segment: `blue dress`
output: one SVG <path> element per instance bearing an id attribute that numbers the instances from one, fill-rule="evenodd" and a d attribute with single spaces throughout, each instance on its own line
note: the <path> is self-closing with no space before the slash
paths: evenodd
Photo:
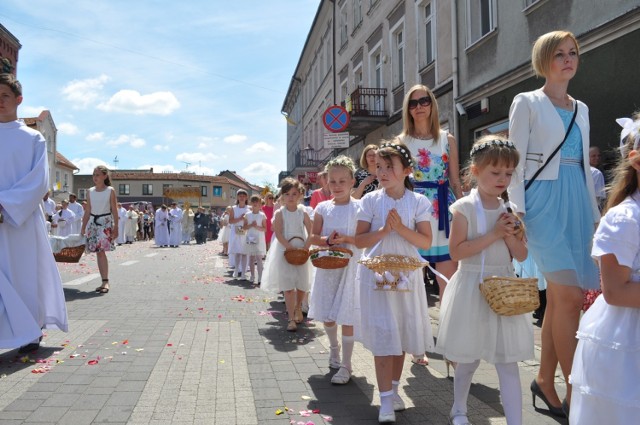
<path id="1" fill-rule="evenodd" d="M 590 256 L 595 221 L 593 215 L 582 162 L 582 137 L 578 126 L 574 125 L 559 153 L 561 162 L 557 180 L 535 180 L 525 194 L 526 211 L 525 220 L 527 231 L 529 252 L 539 269 L 547 280 L 559 284 L 578 286 L 584 289 L 599 289 L 599 275 L 596 265 Z M 556 108 L 567 130 L 574 112 Z"/>

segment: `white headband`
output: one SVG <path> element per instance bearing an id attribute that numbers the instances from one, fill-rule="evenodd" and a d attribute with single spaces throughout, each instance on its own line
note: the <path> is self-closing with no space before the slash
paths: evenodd
<path id="1" fill-rule="evenodd" d="M 495 139 L 490 140 L 474 146 L 470 152 L 470 156 L 474 156 L 476 154 L 480 151 L 488 147 L 493 146 L 497 146 L 501 148 L 504 147 L 515 149 L 515 145 L 511 141 L 507 140 Z"/>
<path id="2" fill-rule="evenodd" d="M 633 121 L 632 119 L 628 118 L 619 118 L 615 120 L 622 128 L 620 136 L 620 147 L 621 155 L 624 155 L 623 150 L 627 137 L 631 134 L 633 134 L 634 141 L 633 144 L 633 149 L 636 150 L 640 143 L 640 120 Z"/>

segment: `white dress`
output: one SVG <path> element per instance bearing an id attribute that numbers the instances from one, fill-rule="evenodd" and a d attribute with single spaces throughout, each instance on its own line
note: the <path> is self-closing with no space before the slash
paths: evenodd
<path id="1" fill-rule="evenodd" d="M 335 322 L 341 325 L 354 325 L 358 323 L 359 305 L 359 288 L 355 281 L 358 262 L 361 255 L 361 250 L 350 244 L 341 247 L 347 248 L 354 252 L 349 264 L 345 267 L 338 269 L 316 269 L 313 287 L 310 298 L 310 306 L 308 316 L 318 321 L 325 322 Z M 332 200 L 322 202 L 317 205 L 314 214 L 315 220 L 320 215 L 323 223 L 321 236 L 328 236 L 334 231 L 344 235 L 355 235 L 357 222 L 356 218 L 360 202 L 353 199 L 346 205 L 335 205 Z"/>
<path id="2" fill-rule="evenodd" d="M 42 335 L 41 328 L 68 330 L 67 313 L 61 279 L 51 249 L 46 231 L 44 218 L 40 206 L 48 185 L 48 167 L 46 141 L 40 133 L 26 126 L 22 120 L 0 123 L 0 141 L 2 148 L 0 159 L 0 203 L 4 220 L 0 225 L 0 298 L 0 349 L 19 347 L 35 340 Z"/>
<path id="3" fill-rule="evenodd" d="M 253 228 L 247 230 L 244 247 L 244 254 L 254 256 L 264 256 L 266 253 L 266 242 L 264 232 Z M 257 213 L 249 212 L 244 216 L 249 224 L 256 223 L 265 229 L 266 225 L 266 215 L 261 211 Z"/>
<path id="4" fill-rule="evenodd" d="M 245 242 L 246 234 L 239 234 L 237 231 L 238 229 L 243 227 L 243 221 L 236 222 L 238 223 L 229 224 L 230 230 L 229 237 L 229 241 L 228 252 L 230 256 L 234 254 L 243 254 L 244 246 Z M 250 212 L 250 208 L 248 206 L 242 207 L 235 205 L 233 208 L 234 219 L 238 219 L 241 216 Z"/>
<path id="5" fill-rule="evenodd" d="M 583 425 L 602 424 L 635 424 L 640 420 L 640 308 L 621 307 L 608 305 L 601 294 L 582 318 L 577 335 L 579 340 L 575 354 L 570 379 L 572 390 L 570 417 L 570 423 Z M 592 255 L 596 260 L 607 254 L 613 254 L 620 265 L 630 267 L 632 284 L 640 284 L 640 192 L 636 191 L 632 196 L 628 197 L 620 204 L 610 209 L 602 219 L 594 237 Z"/>
<path id="6" fill-rule="evenodd" d="M 229 241 L 230 230 L 228 222 L 228 215 L 224 214 L 220 222 L 221 227 L 220 232 L 219 238 L 222 244 L 223 243 L 228 243 Z"/>
<path id="7" fill-rule="evenodd" d="M 376 290 L 374 272 L 362 265 L 358 265 L 356 285 L 359 285 L 360 295 L 361 327 L 355 330 L 356 337 L 375 356 L 400 355 L 404 352 L 413 353 L 422 353 L 433 350 L 434 342 L 428 310 L 427 298 L 421 268 L 409 273 L 409 292 Z M 401 216 L 403 224 L 411 229 L 415 229 L 418 222 L 430 221 L 431 204 L 427 198 L 419 194 L 406 190 L 402 198 L 397 200 L 387 196 L 385 190 L 381 189 L 367 194 L 362 198 L 357 220 L 371 223 L 371 229 L 376 230 L 383 227 L 390 210 L 394 207 Z M 379 245 L 365 249 L 363 256 L 370 257 L 383 254 L 396 254 L 420 258 L 417 248 L 409 243 L 395 232 L 391 232 Z"/>
<path id="8" fill-rule="evenodd" d="M 509 363 L 534 358 L 534 345 L 531 313 L 513 316 L 502 316 L 493 312 L 479 289 L 479 284 L 482 278 L 482 253 L 459 260 L 458 269 L 452 277 L 444 293 L 440 311 L 440 322 L 436 348 L 436 352 L 455 362 L 470 363 L 481 359 L 493 364 L 500 363 Z M 484 250 L 484 276 L 515 276 L 510 254 L 505 242 L 502 238 Z M 473 193 L 456 201 L 450 208 L 452 212 L 458 212 L 467 219 L 467 241 L 479 237 L 477 215 Z M 502 206 L 494 210 L 484 209 L 485 221 L 485 229 L 491 231 L 501 214 L 506 211 Z"/>
<path id="9" fill-rule="evenodd" d="M 284 256 L 285 249 L 275 236 L 268 252 L 263 273 L 261 284 L 261 288 L 268 291 L 275 292 L 292 290 L 309 291 L 310 287 L 312 266 L 310 260 L 301 265 L 293 265 L 287 262 Z M 307 237 L 307 233 L 304 223 L 304 207 L 299 205 L 296 210 L 292 212 L 283 207 L 280 208 L 284 227 L 283 232 L 284 238 L 288 240 L 294 237 L 298 237 L 306 241 Z M 303 247 L 304 242 L 297 239 L 291 242 L 295 246 Z"/>
<path id="10" fill-rule="evenodd" d="M 160 207 L 155 214 L 155 223 L 154 234 L 155 242 L 157 246 L 164 246 L 169 245 L 169 230 L 168 213 L 167 209 L 163 210 Z"/>

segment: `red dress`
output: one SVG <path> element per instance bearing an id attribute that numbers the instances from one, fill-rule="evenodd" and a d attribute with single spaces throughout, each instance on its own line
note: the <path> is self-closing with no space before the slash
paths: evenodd
<path id="1" fill-rule="evenodd" d="M 274 213 L 274 206 L 272 206 L 262 205 L 262 210 L 266 216 L 267 220 L 266 219 L 266 224 L 265 239 L 268 247 L 273 235 L 272 225 L 272 221 Z"/>

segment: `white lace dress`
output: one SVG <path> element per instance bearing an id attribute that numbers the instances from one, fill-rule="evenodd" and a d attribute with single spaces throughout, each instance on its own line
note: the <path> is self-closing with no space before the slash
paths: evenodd
<path id="1" fill-rule="evenodd" d="M 640 308 L 620 307 L 607 304 L 602 294 L 582 317 L 577 335 L 579 340 L 575 354 L 570 379 L 572 390 L 570 417 L 570 423 L 583 425 L 608 424 L 631 424 L 638 423 L 640 416 Z M 620 265 L 631 268 L 631 281 L 640 285 L 640 192 L 636 191 L 633 195 L 608 211 L 601 221 L 594 237 L 592 255 L 598 262 L 603 255 L 613 254 Z"/>
<path id="2" fill-rule="evenodd" d="M 355 325 L 359 308 L 359 288 L 355 281 L 356 273 L 361 250 L 350 244 L 340 246 L 352 250 L 353 255 L 347 267 L 336 269 L 316 269 L 315 277 L 310 299 L 309 317 L 322 322 L 335 322 L 340 325 Z M 322 217 L 323 226 L 321 236 L 328 236 L 334 231 L 344 235 L 355 235 L 359 201 L 353 200 L 345 205 L 336 205 L 330 200 L 319 203 L 315 208 L 314 219 Z"/>
<path id="3" fill-rule="evenodd" d="M 236 222 L 238 223 L 229 224 L 230 229 L 229 238 L 229 242 L 228 251 L 229 255 L 238 254 L 243 254 L 244 247 L 246 235 L 246 232 L 242 233 L 238 233 L 239 228 L 243 228 L 243 221 Z M 234 219 L 238 219 L 240 217 L 244 214 L 250 212 L 249 206 L 241 207 L 236 204 L 233 208 Z"/>
<path id="4" fill-rule="evenodd" d="M 255 228 L 248 228 L 245 239 L 244 249 L 243 253 L 247 255 L 256 256 L 264 256 L 266 253 L 266 242 L 264 234 L 266 232 L 258 230 Z M 262 212 L 255 213 L 250 212 L 245 215 L 248 224 L 258 223 L 259 226 L 264 227 L 266 226 L 266 215 Z"/>
<path id="5" fill-rule="evenodd" d="M 356 338 L 375 356 L 400 355 L 404 352 L 413 353 L 422 353 L 433 350 L 434 342 L 428 310 L 427 298 L 421 268 L 408 274 L 410 292 L 376 290 L 374 272 L 362 265 L 358 265 L 357 280 L 360 292 L 361 326 L 355 329 Z M 375 230 L 383 227 L 390 209 L 395 208 L 401 217 L 404 225 L 412 229 L 416 229 L 416 223 L 431 220 L 431 204 L 427 198 L 419 194 L 406 190 L 402 198 L 397 200 L 387 196 L 385 190 L 381 189 L 365 195 L 361 200 L 361 207 L 356 220 L 371 223 L 371 229 Z M 396 232 L 392 232 L 382 240 L 379 245 L 365 249 L 362 256 L 371 257 L 383 254 L 397 254 L 420 258 L 417 248 L 409 243 Z"/>

